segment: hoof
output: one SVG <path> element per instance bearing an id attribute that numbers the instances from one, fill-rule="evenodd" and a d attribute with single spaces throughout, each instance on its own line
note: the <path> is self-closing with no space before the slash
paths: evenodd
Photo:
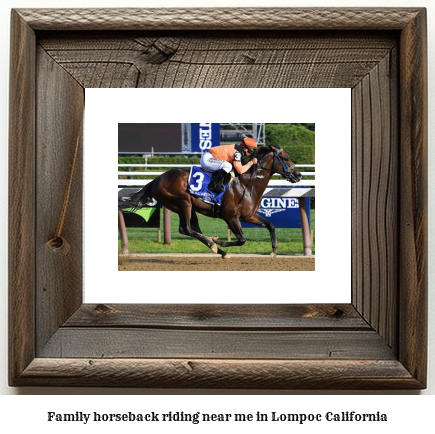
<path id="1" fill-rule="evenodd" d="M 222 259 L 229 259 L 232 257 L 227 253 L 226 253 L 222 255 Z"/>
<path id="2" fill-rule="evenodd" d="M 276 257 L 276 253 L 275 252 L 271 252 L 270 257 L 271 255 L 271 259 L 275 259 Z"/>
<path id="3" fill-rule="evenodd" d="M 214 253 L 218 253 L 218 249 L 217 245 L 213 243 L 210 247 L 210 248 Z"/>
<path id="4" fill-rule="evenodd" d="M 215 242 L 219 241 L 219 237 L 218 236 L 214 236 L 210 238 Z"/>

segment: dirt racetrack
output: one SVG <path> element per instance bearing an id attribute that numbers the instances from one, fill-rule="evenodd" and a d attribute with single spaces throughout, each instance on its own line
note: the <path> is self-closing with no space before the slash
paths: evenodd
<path id="1" fill-rule="evenodd" d="M 211 254 L 174 254 L 170 255 L 162 254 L 130 254 L 128 255 L 118 255 L 118 270 L 121 271 L 315 271 L 315 256 L 278 256 L 273 259 L 267 255 L 254 255 L 234 254 L 228 259 L 222 259 L 219 255 Z"/>

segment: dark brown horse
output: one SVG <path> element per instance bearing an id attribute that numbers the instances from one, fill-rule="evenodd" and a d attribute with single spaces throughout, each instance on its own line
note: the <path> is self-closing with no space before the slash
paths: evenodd
<path id="1" fill-rule="evenodd" d="M 223 241 L 216 237 L 211 238 L 202 234 L 198 223 L 197 212 L 209 217 L 214 217 L 213 205 L 206 203 L 188 192 L 189 171 L 185 169 L 172 169 L 159 176 L 135 194 L 128 200 L 118 205 L 121 209 L 142 207 L 153 198 L 161 205 L 178 214 L 180 220 L 179 233 L 196 238 L 216 253 L 220 254 L 224 258 L 228 257 L 226 252 L 217 247 L 218 245 L 222 247 L 241 246 L 246 242 L 241 225 L 241 221 L 265 227 L 269 230 L 272 244 L 272 257 L 276 256 L 278 246 L 274 226 L 257 213 L 262 197 L 273 173 L 277 173 L 292 183 L 298 183 L 302 176 L 297 170 L 285 151 L 273 146 L 259 148 L 255 156 L 259 162 L 242 175 L 237 175 L 230 183 L 222 198 L 220 217 L 224 220 L 237 238 L 237 241 Z"/>

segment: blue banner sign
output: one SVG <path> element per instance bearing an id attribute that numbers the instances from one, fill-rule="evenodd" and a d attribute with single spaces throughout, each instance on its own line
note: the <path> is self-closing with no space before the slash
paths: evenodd
<path id="1" fill-rule="evenodd" d="M 204 152 L 212 147 L 219 146 L 220 144 L 220 123 L 191 123 L 191 152 Z"/>
<path id="2" fill-rule="evenodd" d="M 263 217 L 270 222 L 277 228 L 301 228 L 301 223 L 300 219 L 298 198 L 284 197 L 268 197 L 265 195 L 262 199 L 258 212 Z M 307 213 L 310 225 L 310 198 L 303 198 L 306 202 Z M 242 222 L 242 227 L 251 228 L 255 227 L 260 228 L 261 226 L 254 225 Z"/>

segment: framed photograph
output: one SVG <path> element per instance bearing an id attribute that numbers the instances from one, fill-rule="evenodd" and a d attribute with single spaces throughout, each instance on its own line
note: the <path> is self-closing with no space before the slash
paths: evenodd
<path id="1" fill-rule="evenodd" d="M 172 303 L 237 304 L 349 303 L 351 299 L 351 257 L 342 253 L 351 251 L 351 89 L 323 88 L 257 88 L 200 88 L 130 89 L 93 88 L 85 90 L 84 177 L 84 303 Z M 111 234 L 118 223 L 116 214 L 108 214 L 105 204 L 113 202 L 113 192 L 124 183 L 140 183 L 134 175 L 130 180 L 116 179 L 118 144 L 118 125 L 128 125 L 129 135 L 133 124 L 141 130 L 156 125 L 163 136 L 168 121 L 181 133 L 179 118 L 202 119 L 205 111 L 208 119 L 216 120 L 223 116 L 235 119 L 241 115 L 250 119 L 273 119 L 275 124 L 266 123 L 267 145 L 275 144 L 271 137 L 274 125 L 288 128 L 288 119 L 299 124 L 310 119 L 315 125 L 315 158 L 312 153 L 310 163 L 315 163 L 316 210 L 311 228 L 316 230 L 315 255 L 305 255 L 299 208 L 293 208 L 293 222 L 288 212 L 284 219 L 292 228 L 283 228 L 282 222 L 273 220 L 273 216 L 264 217 L 275 226 L 278 245 L 276 259 L 271 258 L 272 247 L 269 231 L 264 227 L 242 228 L 247 242 L 234 253 L 235 247 L 221 247 L 231 257 L 224 260 L 197 240 L 178 234 L 178 216 L 173 215 L 171 246 L 156 241 L 155 230 L 133 229 L 130 238 L 130 254 L 117 256 L 111 236 L 100 237 L 96 251 L 94 233 Z M 330 176 L 331 138 L 333 136 L 334 164 L 339 172 L 340 198 L 340 219 L 331 210 Z M 202 234 L 227 238 L 228 226 L 224 220 L 203 217 L 198 214 Z M 304 176 L 299 183 L 292 184 L 277 174 L 271 182 L 284 187 L 278 190 L 286 192 L 293 186 L 310 186 L 313 181 Z M 248 102 L 241 112 L 239 104 L 227 105 L 232 100 Z M 292 161 L 299 147 L 295 146 L 288 151 Z M 175 161 L 189 163 L 192 159 L 181 156 Z M 107 171 L 105 176 L 95 167 L 96 162 Z M 153 271 L 141 276 L 136 275 L 138 270 Z M 173 146 L 181 149 L 178 135 Z M 292 101 L 282 110 L 282 100 Z M 142 154 L 133 161 L 145 162 Z M 129 145 L 145 139 L 130 139 Z M 161 146 L 167 146 L 167 139 L 164 135 Z M 272 200 L 264 193 L 262 202 Z M 144 172 L 141 166 L 138 172 L 120 172 L 131 174 Z M 244 201 L 252 196 L 249 188 Z M 297 202 L 295 198 L 287 198 L 288 203 Z M 211 101 L 205 108 L 202 101 Z M 98 250 L 98 264 L 94 259 Z M 180 256 L 179 251 L 190 254 Z M 330 273 L 335 268 L 339 273 Z M 327 283 L 335 275 L 333 282 Z"/>
<path id="2" fill-rule="evenodd" d="M 273 389 L 423 389 L 427 384 L 427 77 L 426 10 L 422 8 L 300 8 L 216 9 L 17 9 L 11 13 L 10 126 L 9 271 L 9 381 L 11 386 L 60 386 Z M 92 88 L 232 88 L 236 89 L 339 88 L 351 89 L 351 160 L 350 201 L 351 251 L 342 252 L 350 258 L 350 302 L 273 303 L 220 303 L 171 301 L 131 303 L 84 302 L 84 238 L 95 237 L 92 253 L 98 260 L 99 236 L 84 232 L 84 190 L 106 188 L 87 184 L 84 171 L 85 91 Z M 348 187 L 335 184 L 334 140 L 331 136 L 329 189 L 331 210 L 341 219 L 340 194 Z M 271 276 L 270 287 L 281 284 L 281 276 Z M 292 102 L 283 98 L 282 111 Z"/>

